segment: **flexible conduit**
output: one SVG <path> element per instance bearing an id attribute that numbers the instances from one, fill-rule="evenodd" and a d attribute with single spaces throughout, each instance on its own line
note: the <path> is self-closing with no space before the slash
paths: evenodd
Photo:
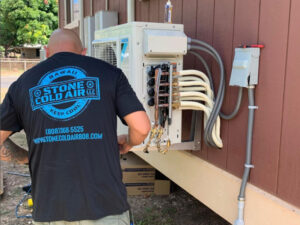
<path id="1" fill-rule="evenodd" d="M 220 116 L 222 119 L 229 120 L 233 119 L 237 114 L 240 108 L 243 95 L 243 88 L 241 87 L 239 87 L 238 95 L 235 106 L 234 110 L 228 115 L 220 111 Z M 213 91 L 214 93 L 214 87 L 211 72 L 208 65 L 202 56 L 200 56 L 200 54 L 194 51 L 189 51 L 189 53 L 190 53 L 196 57 L 202 63 L 210 81 L 211 88 Z"/>
<path id="2" fill-rule="evenodd" d="M 188 38 L 188 44 L 189 42 L 188 48 L 191 50 L 199 50 L 205 52 L 214 58 L 217 62 L 219 66 L 220 70 L 220 81 L 217 94 L 215 99 L 215 104 L 213 108 L 210 116 L 207 123 L 207 127 L 204 130 L 204 140 L 207 145 L 213 147 L 217 148 L 218 147 L 213 141 L 211 136 L 212 132 L 213 126 L 219 114 L 223 119 L 229 120 L 234 118 L 237 114 L 239 110 L 241 103 L 243 90 L 240 86 L 236 104 L 233 112 L 228 115 L 221 112 L 221 107 L 223 103 L 225 91 L 225 72 L 222 60 L 218 53 L 213 47 L 206 43 L 202 41 Z M 214 93 L 214 90 L 211 72 L 207 64 L 203 58 L 197 52 L 191 51 L 189 52 L 196 56 L 200 60 L 204 67 L 207 72 L 211 87 Z M 193 43 L 198 45 L 189 45 Z"/>
<path id="3" fill-rule="evenodd" d="M 211 127 L 216 118 L 218 114 L 224 119 L 228 120 L 234 118 L 237 114 L 239 110 L 241 103 L 243 90 L 240 86 L 237 100 L 236 105 L 232 113 L 228 115 L 220 112 L 220 108 L 222 104 L 224 98 L 225 86 L 225 82 L 224 69 L 222 61 L 215 49 L 206 43 L 198 40 L 190 39 L 189 37 L 188 42 L 191 43 L 196 43 L 202 46 L 189 45 L 188 48 L 203 51 L 209 54 L 218 62 L 220 69 L 220 82 L 218 91 L 217 96 L 215 100 L 215 104 L 208 122 L 206 122 L 211 124 L 208 124 L 205 130 L 205 142 L 211 144 L 211 140 L 212 138 L 209 131 L 215 127 Z M 249 102 L 248 111 L 249 109 L 248 118 L 247 141 L 246 146 L 246 158 L 244 166 L 244 171 L 243 175 L 239 194 L 238 199 L 238 216 L 233 225 L 244 225 L 245 190 L 249 178 L 250 170 L 254 167 L 251 163 L 252 149 L 253 127 L 254 123 L 254 110 L 258 108 L 255 106 L 254 93 L 254 86 L 248 86 L 248 100 Z M 203 58 L 196 52 L 189 52 L 194 55 L 200 60 L 208 74 L 211 82 L 212 83 L 211 73 L 207 64 Z M 214 93 L 213 87 L 211 85 L 213 91 Z M 206 141 L 206 137 L 208 138 Z"/>

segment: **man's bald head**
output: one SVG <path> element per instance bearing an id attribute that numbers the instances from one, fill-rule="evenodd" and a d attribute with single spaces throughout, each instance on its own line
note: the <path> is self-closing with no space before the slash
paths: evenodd
<path id="1" fill-rule="evenodd" d="M 86 51 L 83 47 L 81 42 L 80 39 L 76 33 L 71 30 L 63 29 L 58 29 L 54 31 L 53 32 L 50 37 L 47 48 L 45 48 L 47 57 L 49 57 L 56 53 L 61 52 L 71 52 L 73 53 L 85 55 Z"/>

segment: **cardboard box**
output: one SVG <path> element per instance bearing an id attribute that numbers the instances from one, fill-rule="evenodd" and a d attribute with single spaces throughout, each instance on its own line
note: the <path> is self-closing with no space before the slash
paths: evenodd
<path id="1" fill-rule="evenodd" d="M 154 187 L 154 194 L 157 195 L 166 195 L 170 194 L 170 188 L 171 184 L 170 180 L 155 180 Z"/>
<path id="2" fill-rule="evenodd" d="M 154 168 L 146 162 L 134 154 L 129 152 L 128 154 L 124 155 L 120 160 L 123 178 L 123 181 L 126 187 L 127 193 L 129 195 L 149 195 L 153 194 L 160 195 L 168 195 L 170 192 L 170 180 L 155 180 L 155 168 Z"/>
<path id="3" fill-rule="evenodd" d="M 126 188 L 127 192 L 127 195 L 150 195 L 154 193 L 154 182 L 149 182 L 151 183 L 125 183 Z"/>
<path id="4" fill-rule="evenodd" d="M 170 184 L 171 184 L 170 180 L 155 180 L 154 182 L 150 182 L 146 183 L 147 182 L 141 183 L 125 183 L 126 188 L 128 196 L 129 195 L 149 195 L 153 194 L 158 195 L 166 195 L 170 194 Z"/>
<path id="5" fill-rule="evenodd" d="M 151 182 L 153 183 L 155 179 L 155 169 L 150 165 L 140 158 L 132 153 L 128 153 L 120 159 L 121 163 L 121 167 L 123 176 L 123 182 L 126 183 L 147 183 Z"/>

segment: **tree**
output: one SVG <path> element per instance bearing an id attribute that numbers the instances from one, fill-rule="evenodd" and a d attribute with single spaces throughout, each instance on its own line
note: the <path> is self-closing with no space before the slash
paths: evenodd
<path id="1" fill-rule="evenodd" d="M 8 49 L 13 46 L 19 46 L 25 44 L 46 44 L 50 35 L 54 29 L 56 29 L 58 25 L 58 11 L 57 0 L 0 0 L 0 46 L 3 46 L 5 50 L 5 56 L 7 57 L 8 53 Z"/>

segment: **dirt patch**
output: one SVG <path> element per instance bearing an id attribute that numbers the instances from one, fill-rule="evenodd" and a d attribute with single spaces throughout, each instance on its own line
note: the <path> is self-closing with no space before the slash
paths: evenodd
<path id="1" fill-rule="evenodd" d="M 229 225 L 229 224 L 193 197 L 181 189 L 180 189 L 167 196 L 131 196 L 127 198 L 131 206 L 135 221 L 135 225 Z M 23 197 L 25 192 L 22 191 L 22 187 L 30 183 L 30 179 L 31 178 L 8 174 L 7 172 L 15 172 L 25 174 L 29 174 L 28 166 L 20 165 L 14 165 L 10 163 L 2 162 L 1 169 L 4 174 L 4 193 L 1 197 L 0 202 L 0 224 L 7 225 L 19 225 L 30 224 L 32 223 L 30 219 L 17 219 L 15 216 L 15 207 Z M 31 212 L 27 206 L 26 200 L 20 208 L 20 214 L 23 215 Z"/>
<path id="2" fill-rule="evenodd" d="M 128 200 L 132 208 L 132 210 L 135 220 L 135 225 L 228 225 L 230 224 L 220 217 L 204 205 L 190 195 L 182 189 L 178 189 L 178 190 L 171 194 L 167 196 L 152 196 L 148 198 L 141 196 L 130 197 Z"/>
<path id="3" fill-rule="evenodd" d="M 174 191 L 170 195 L 164 196 L 129 196 L 128 199 L 136 225 L 230 225 L 228 223 L 186 192 L 177 186 L 173 185 Z M 22 189 L 23 186 L 30 184 L 31 181 L 29 177 L 26 177 L 10 174 L 11 173 L 29 174 L 28 166 L 4 162 L 1 162 L 1 168 L 0 172 L 3 172 L 4 182 L 4 194 L 0 198 L 0 225 L 15 225 L 32 224 L 31 219 L 17 219 L 15 215 L 15 209 L 17 205 L 23 197 L 25 193 Z M 25 138 L 25 134 L 23 131 L 13 135 L 11 138 L 17 145 L 23 148 L 28 148 Z M 20 206 L 19 214 L 22 215 L 31 214 L 26 200 L 23 205 Z"/>
<path id="4" fill-rule="evenodd" d="M 2 77 L 5 76 L 9 76 L 13 77 L 16 76 L 20 76 L 23 72 L 24 74 L 24 70 L 20 69 L 11 69 L 13 70 L 5 69 L 1 68 L 1 71 L 0 72 Z"/>
<path id="5" fill-rule="evenodd" d="M 31 220 L 27 219 L 17 219 L 15 216 L 15 208 L 16 206 L 24 196 L 25 192 L 22 191 L 22 187 L 30 183 L 30 177 L 25 177 L 7 174 L 7 172 L 15 172 L 25 174 L 29 174 L 28 166 L 20 165 L 15 165 L 11 163 L 1 162 L 1 170 L 4 174 L 3 173 L 4 181 L 3 179 L 4 185 L 4 193 L 1 197 L 0 202 L 0 224 L 7 225 L 18 225 L 31 224 Z M 30 213 L 30 211 L 24 210 L 26 203 L 21 207 L 20 212 L 25 213 Z"/>

